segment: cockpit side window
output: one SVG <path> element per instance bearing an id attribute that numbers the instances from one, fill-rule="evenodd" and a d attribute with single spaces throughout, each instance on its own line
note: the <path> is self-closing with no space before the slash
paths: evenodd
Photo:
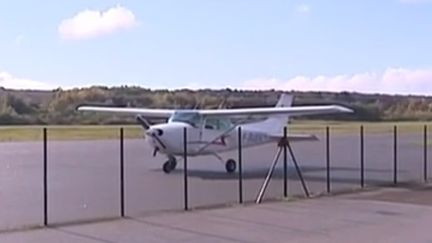
<path id="1" fill-rule="evenodd" d="M 225 130 L 230 128 L 231 124 L 232 123 L 228 120 L 230 119 L 220 118 L 207 118 L 205 122 L 205 129 L 221 130 Z"/>
<path id="2" fill-rule="evenodd" d="M 218 130 L 219 128 L 219 127 L 216 120 L 212 119 L 206 119 L 205 125 L 205 129 L 207 129 Z"/>

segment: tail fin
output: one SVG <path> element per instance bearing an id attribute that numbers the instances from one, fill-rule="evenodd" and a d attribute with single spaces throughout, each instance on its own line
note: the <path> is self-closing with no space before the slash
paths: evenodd
<path id="1" fill-rule="evenodd" d="M 275 107 L 290 107 L 292 105 L 293 99 L 293 95 L 287 94 L 288 93 L 283 93 L 280 97 L 278 102 Z"/>
<path id="2" fill-rule="evenodd" d="M 269 134 L 275 136 L 281 136 L 283 132 L 283 128 L 287 125 L 289 120 L 289 116 L 287 115 L 276 115 L 270 117 L 263 121 L 251 124 L 248 125 L 249 128 L 264 131 Z M 285 93 L 283 93 L 280 97 L 275 107 L 289 107 L 292 105 L 293 99 L 293 95 Z"/>
<path id="3" fill-rule="evenodd" d="M 271 129 L 268 129 L 268 133 L 278 135 L 283 133 L 283 128 L 288 125 L 289 120 L 289 116 L 287 115 L 276 115 L 278 116 L 274 116 L 267 118 L 264 122 L 264 123 L 268 123 Z M 278 102 L 275 107 L 288 107 L 292 106 L 293 99 L 293 95 L 285 93 L 283 93 L 280 97 Z"/>

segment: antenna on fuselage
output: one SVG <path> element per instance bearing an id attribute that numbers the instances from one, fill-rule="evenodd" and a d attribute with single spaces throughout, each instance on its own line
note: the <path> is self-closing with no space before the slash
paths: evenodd
<path id="1" fill-rule="evenodd" d="M 196 98 L 195 101 L 195 105 L 193 109 L 195 110 L 201 108 L 202 108 L 203 105 L 205 100 L 205 97 L 201 98 L 203 99 L 199 99 L 198 102 Z"/>
<path id="2" fill-rule="evenodd" d="M 227 105 L 226 100 L 227 102 L 227 96 L 226 96 L 224 97 L 223 98 L 223 99 L 219 105 L 218 104 L 218 109 L 222 109 L 226 108 L 226 103 Z"/>
<path id="3" fill-rule="evenodd" d="M 219 109 L 227 109 L 231 108 L 231 106 L 228 100 L 230 96 L 230 94 L 223 94 L 222 100 L 219 105 L 218 108 Z"/>

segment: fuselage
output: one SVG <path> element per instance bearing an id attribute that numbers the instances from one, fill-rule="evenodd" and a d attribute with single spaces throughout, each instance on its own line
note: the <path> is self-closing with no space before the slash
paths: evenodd
<path id="1" fill-rule="evenodd" d="M 247 130 L 247 126 L 233 126 L 224 130 L 202 127 L 197 127 L 185 122 L 171 121 L 164 124 L 159 124 L 151 126 L 146 132 L 146 139 L 152 147 L 165 154 L 173 156 L 183 155 L 185 150 L 184 141 L 186 141 L 187 156 L 194 156 L 218 153 L 237 149 L 239 144 L 239 137 L 238 128 L 242 127 L 241 136 L 241 147 L 249 147 L 275 141 L 276 138 L 270 136 L 264 132 Z M 186 130 L 186 140 L 184 136 L 185 128 Z"/>
<path id="2" fill-rule="evenodd" d="M 294 96 L 287 94 L 282 94 L 274 107 L 241 108 L 225 109 L 183 110 L 120 107 L 81 106 L 76 109 L 83 111 L 113 112 L 136 115 L 138 121 L 146 130 L 145 138 L 154 149 L 154 155 L 158 152 L 166 154 L 169 160 L 164 165 L 164 171 L 168 172 L 175 168 L 176 163 L 175 156 L 181 156 L 186 152 L 188 156 L 194 156 L 212 154 L 221 159 L 216 153 L 237 149 L 240 143 L 242 147 L 250 147 L 280 140 L 291 116 L 298 116 L 352 112 L 352 110 L 338 105 L 310 106 L 303 106 L 291 107 Z M 315 136 L 286 134 L 289 141 L 301 141 L 315 139 Z M 151 126 L 147 119 L 168 119 L 167 123 Z M 227 172 L 235 171 L 235 163 L 231 160 L 226 166 Z M 239 128 L 241 128 L 241 134 L 239 135 Z"/>

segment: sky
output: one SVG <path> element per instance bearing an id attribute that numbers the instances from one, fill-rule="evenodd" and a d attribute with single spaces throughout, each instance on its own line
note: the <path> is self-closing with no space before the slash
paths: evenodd
<path id="1" fill-rule="evenodd" d="M 86 0 L 60 1 L 0 0 L 0 85 L 7 88 L 54 89 L 60 87 L 65 89 L 95 85 L 113 86 L 134 85 L 155 89 L 162 88 L 174 89 L 183 88 L 215 88 L 333 91 L 353 91 L 366 93 L 419 94 L 432 95 L 432 0 L 365 0 L 359 1 L 323 0 L 182 0 L 136 1 L 128 0 Z"/>

